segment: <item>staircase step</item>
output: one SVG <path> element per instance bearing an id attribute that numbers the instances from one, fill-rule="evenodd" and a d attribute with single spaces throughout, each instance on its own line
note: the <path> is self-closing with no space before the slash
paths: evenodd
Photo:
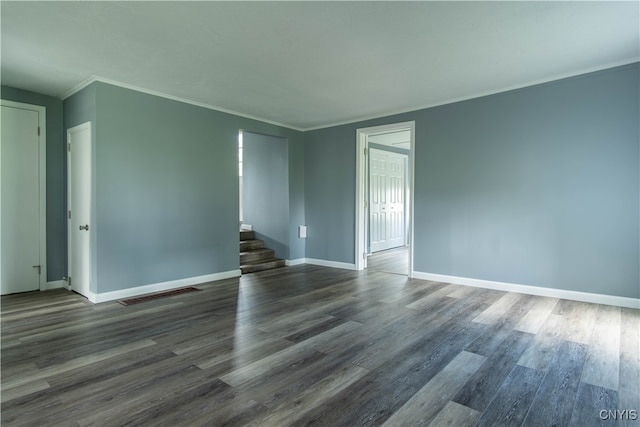
<path id="1" fill-rule="evenodd" d="M 262 261 L 248 263 L 240 266 L 242 274 L 250 273 L 255 272 L 278 268 L 285 266 L 285 260 L 277 258 L 271 258 L 266 260 Z"/>
<path id="2" fill-rule="evenodd" d="M 240 231 L 240 240 L 242 241 L 251 240 L 255 239 L 255 234 L 253 230 L 242 230 L 244 231 Z"/>
<path id="3" fill-rule="evenodd" d="M 254 240 L 245 240 L 240 242 L 240 252 L 245 252 L 256 249 L 264 248 L 264 243 L 262 240 L 258 240 L 252 239 Z"/>
<path id="4" fill-rule="evenodd" d="M 242 265 L 253 262 L 262 261 L 274 258 L 274 250 L 266 248 L 259 248 L 261 249 L 256 249 L 244 252 L 240 252 L 240 264 Z"/>

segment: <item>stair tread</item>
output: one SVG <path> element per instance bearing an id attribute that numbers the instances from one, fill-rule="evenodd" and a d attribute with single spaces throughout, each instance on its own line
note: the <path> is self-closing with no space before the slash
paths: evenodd
<path id="1" fill-rule="evenodd" d="M 252 249 L 240 252 L 240 255 L 247 254 L 255 254 L 262 253 L 273 252 L 273 249 L 265 248 L 254 248 L 256 249 Z"/>
<path id="2" fill-rule="evenodd" d="M 249 261 L 241 265 L 241 267 L 247 265 L 254 265 L 265 264 L 273 262 L 281 261 L 283 262 L 286 260 L 279 258 L 274 257 L 270 258 L 253 261 Z"/>
<path id="3" fill-rule="evenodd" d="M 272 258 L 267 260 L 249 262 L 240 266 L 240 270 L 243 274 L 248 273 L 254 273 L 259 271 L 270 270 L 276 268 L 285 267 L 285 261 L 280 258 Z"/>
<path id="4" fill-rule="evenodd" d="M 264 242 L 260 240 L 249 240 L 245 241 L 241 241 L 239 245 L 239 247 L 240 253 L 248 251 L 257 249 L 264 248 Z"/>
<path id="5" fill-rule="evenodd" d="M 241 231 L 239 247 L 240 251 L 240 269 L 243 274 L 278 268 L 285 266 L 285 260 L 280 258 L 275 257 L 275 250 L 263 246 L 265 241 L 255 238 L 254 231 Z"/>
<path id="6" fill-rule="evenodd" d="M 255 239 L 255 234 L 253 230 L 244 230 L 240 232 L 239 238 L 241 242 L 242 242 Z"/>

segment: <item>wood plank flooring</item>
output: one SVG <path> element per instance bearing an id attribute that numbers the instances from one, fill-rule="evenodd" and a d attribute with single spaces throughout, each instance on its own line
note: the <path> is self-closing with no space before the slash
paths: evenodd
<path id="1" fill-rule="evenodd" d="M 262 272 L 200 286 L 201 291 L 126 306 L 113 302 L 94 305 L 74 293 L 62 290 L 2 296 L 1 417 L 2 426 L 239 425 L 266 426 L 364 426 L 373 425 L 396 426 L 550 426 L 640 425 L 640 314 L 637 310 L 424 281 L 373 270 L 358 272 L 304 265 Z"/>
<path id="2" fill-rule="evenodd" d="M 409 251 L 408 247 L 405 246 L 372 253 L 367 259 L 367 269 L 370 271 L 378 271 L 404 275 L 408 275 L 409 261 Z"/>

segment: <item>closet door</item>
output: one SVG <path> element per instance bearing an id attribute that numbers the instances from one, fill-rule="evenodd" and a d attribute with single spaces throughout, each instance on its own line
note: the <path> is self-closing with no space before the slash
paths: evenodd
<path id="1" fill-rule="evenodd" d="M 41 223 L 41 210 L 45 204 L 40 202 L 42 197 L 40 162 L 40 143 L 39 128 L 41 107 L 10 103 L 2 101 L 0 152 L 0 184 L 1 188 L 0 211 L 0 233 L 1 247 L 0 286 L 2 294 L 6 294 L 31 291 L 40 289 L 41 279 L 46 282 L 44 251 L 44 228 Z"/>

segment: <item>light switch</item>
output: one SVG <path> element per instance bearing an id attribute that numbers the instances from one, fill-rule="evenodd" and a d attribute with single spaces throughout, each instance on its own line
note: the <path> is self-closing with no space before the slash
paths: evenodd
<path id="1" fill-rule="evenodd" d="M 299 238 L 306 238 L 307 236 L 307 226 L 304 225 L 300 225 L 298 229 Z"/>

